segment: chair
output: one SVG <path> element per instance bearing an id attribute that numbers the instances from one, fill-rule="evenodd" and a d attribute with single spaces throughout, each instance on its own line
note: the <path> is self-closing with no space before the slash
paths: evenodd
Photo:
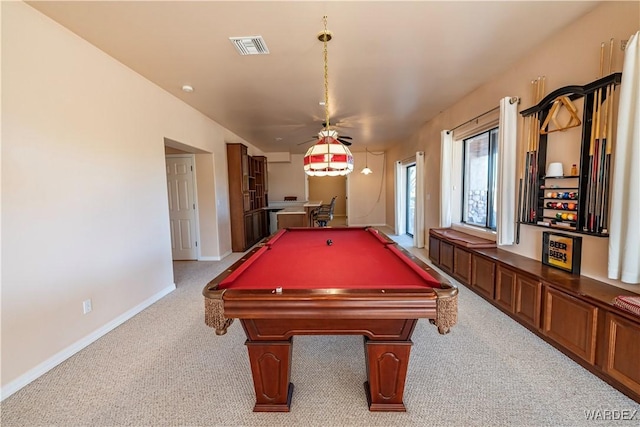
<path id="1" fill-rule="evenodd" d="M 333 219 L 333 214 L 335 205 L 336 197 L 338 196 L 334 196 L 329 204 L 322 205 L 314 211 L 313 218 L 317 223 L 319 227 L 326 227 L 328 222 Z"/>

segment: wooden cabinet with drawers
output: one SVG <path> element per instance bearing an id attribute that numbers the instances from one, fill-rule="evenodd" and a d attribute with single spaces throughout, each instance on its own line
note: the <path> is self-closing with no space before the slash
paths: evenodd
<path id="1" fill-rule="evenodd" d="M 497 305 L 501 306 L 504 309 L 512 313 L 514 312 L 516 275 L 514 271 L 499 265 L 497 269 L 496 280 L 495 297 L 494 299 Z"/>
<path id="2" fill-rule="evenodd" d="M 493 300 L 495 293 L 495 274 L 496 266 L 494 262 L 476 254 L 472 254 L 471 281 L 471 287 L 478 293 L 488 299 Z"/>
<path id="3" fill-rule="evenodd" d="M 605 349 L 604 370 L 608 375 L 617 380 L 636 393 L 640 395 L 640 324 L 636 323 L 615 314 L 607 313 L 605 318 L 606 322 L 606 331 L 605 338 L 606 342 Z"/>
<path id="4" fill-rule="evenodd" d="M 454 259 L 454 245 L 448 242 L 444 241 L 440 241 L 440 261 L 439 265 L 440 265 L 442 269 L 451 274 L 453 273 Z"/>
<path id="5" fill-rule="evenodd" d="M 535 328 L 539 328 L 540 324 L 541 296 L 541 285 L 540 281 L 515 270 L 499 265 L 497 269 L 496 287 L 494 301 L 500 306 L 514 315 L 521 321 Z"/>
<path id="6" fill-rule="evenodd" d="M 640 403 L 640 317 L 613 305 L 617 295 L 639 296 L 638 294 L 583 276 L 578 276 L 544 265 L 538 261 L 496 248 L 475 248 L 469 246 L 478 239 L 469 235 L 469 242 L 460 232 L 439 229 L 430 231 L 430 257 L 433 262 L 482 297 L 539 336 L 553 345 L 573 360 L 633 399 Z"/>
<path id="7" fill-rule="evenodd" d="M 472 266 L 471 253 L 468 251 L 459 247 L 454 247 L 454 261 L 453 276 L 461 282 L 466 285 L 470 285 L 471 281 L 471 268 Z"/>
<path id="8" fill-rule="evenodd" d="M 530 278 L 522 274 L 517 274 L 516 278 L 514 314 L 522 321 L 536 328 L 540 328 L 541 302 L 541 293 L 542 285 L 540 281 L 536 279 Z"/>
<path id="9" fill-rule="evenodd" d="M 264 210 L 268 202 L 267 197 L 268 185 L 266 156 L 249 156 L 247 148 L 244 144 L 227 144 L 227 157 L 229 184 L 230 216 L 232 240 L 232 251 L 237 252 L 243 252 L 268 235 L 269 231 L 267 226 L 268 212 Z"/>
<path id="10" fill-rule="evenodd" d="M 543 333 L 547 336 L 586 361 L 592 364 L 595 362 L 596 338 L 596 331 L 598 312 L 598 308 L 593 305 L 546 285 L 545 290 L 545 313 L 543 325 Z"/>
<path id="11" fill-rule="evenodd" d="M 429 236 L 429 257 L 432 262 L 436 264 L 440 264 L 440 240 L 432 236 Z"/>

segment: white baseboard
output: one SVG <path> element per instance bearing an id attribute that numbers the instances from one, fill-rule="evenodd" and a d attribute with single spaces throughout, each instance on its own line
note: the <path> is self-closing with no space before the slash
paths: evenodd
<path id="1" fill-rule="evenodd" d="M 232 253 L 232 251 L 227 251 L 227 252 L 219 256 L 200 256 L 198 259 L 198 261 L 220 261 L 222 260 Z"/>
<path id="2" fill-rule="evenodd" d="M 116 318 L 83 338 L 54 355 L 3 387 L 0 392 L 0 401 L 2 401 L 50 370 L 111 331 L 176 289 L 175 283 L 172 284 Z"/>

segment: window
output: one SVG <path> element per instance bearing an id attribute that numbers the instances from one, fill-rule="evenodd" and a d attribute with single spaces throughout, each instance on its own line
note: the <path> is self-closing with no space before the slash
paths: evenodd
<path id="1" fill-rule="evenodd" d="M 475 226 L 496 230 L 496 197 L 497 163 L 498 127 L 463 140 L 464 160 L 463 181 L 463 222 Z"/>

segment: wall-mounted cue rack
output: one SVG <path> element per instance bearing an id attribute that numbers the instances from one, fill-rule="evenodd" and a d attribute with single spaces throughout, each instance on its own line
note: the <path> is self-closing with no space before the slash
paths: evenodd
<path id="1" fill-rule="evenodd" d="M 526 122 L 535 127 L 535 143 L 527 148 L 523 174 L 521 179 L 518 212 L 519 223 L 563 230 L 571 232 L 604 237 L 608 235 L 611 166 L 612 128 L 615 124 L 613 113 L 614 90 L 621 82 L 621 73 L 613 73 L 583 86 L 568 86 L 555 90 L 545 97 L 536 105 L 521 112 Z M 565 97 L 572 101 L 583 97 L 582 134 L 579 171 L 578 175 L 545 176 L 547 159 L 547 132 L 541 132 L 540 123 L 549 123 L 547 119 L 555 103 Z"/>

